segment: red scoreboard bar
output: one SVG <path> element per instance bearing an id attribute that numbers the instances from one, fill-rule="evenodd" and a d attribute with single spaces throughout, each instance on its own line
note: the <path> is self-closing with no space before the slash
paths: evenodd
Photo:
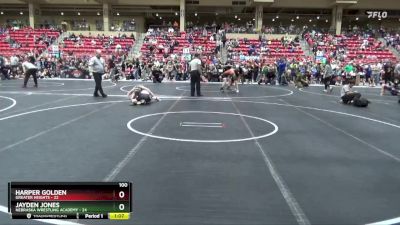
<path id="1" fill-rule="evenodd" d="M 100 219 L 123 220 L 129 219 L 132 212 L 132 183 L 128 182 L 8 182 L 8 209 L 13 219 Z"/>

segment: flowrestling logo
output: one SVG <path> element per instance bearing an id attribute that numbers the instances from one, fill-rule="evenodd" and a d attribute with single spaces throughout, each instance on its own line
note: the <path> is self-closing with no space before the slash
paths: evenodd
<path id="1" fill-rule="evenodd" d="M 373 18 L 384 19 L 388 17 L 388 15 L 387 11 L 375 11 L 367 10 L 369 11 L 365 11 L 366 15 L 368 15 L 368 18 Z"/>

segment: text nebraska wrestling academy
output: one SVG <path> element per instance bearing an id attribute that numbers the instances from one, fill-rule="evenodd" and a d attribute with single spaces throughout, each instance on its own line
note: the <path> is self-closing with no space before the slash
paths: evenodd
<path id="1" fill-rule="evenodd" d="M 59 202 L 17 202 L 15 205 L 15 212 L 22 213 L 32 213 L 41 212 L 41 213 L 45 212 L 50 213 L 50 212 L 55 213 L 64 213 L 69 212 L 67 213 L 78 212 L 80 208 L 61 208 Z"/>

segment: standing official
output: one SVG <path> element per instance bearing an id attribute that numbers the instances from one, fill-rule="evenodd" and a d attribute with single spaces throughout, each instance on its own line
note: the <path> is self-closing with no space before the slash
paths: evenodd
<path id="1" fill-rule="evenodd" d="M 89 62 L 89 67 L 90 75 L 94 77 L 95 83 L 96 84 L 95 86 L 94 97 L 99 97 L 98 90 L 104 99 L 106 97 L 108 96 L 103 92 L 102 85 L 102 77 L 105 72 L 105 67 L 104 69 L 105 62 L 103 58 L 101 58 L 101 50 L 96 50 L 96 56 L 92 57 Z"/>
<path id="2" fill-rule="evenodd" d="M 31 75 L 32 75 L 34 80 L 35 86 L 33 87 L 38 87 L 37 77 L 36 72 L 37 74 L 38 68 L 34 65 L 35 61 L 35 58 L 32 56 L 30 56 L 26 58 L 26 59 L 22 64 L 23 71 L 25 75 L 24 82 L 23 86 L 21 87 L 25 88 L 27 87 L 27 83 Z"/>
<path id="3" fill-rule="evenodd" d="M 201 70 L 201 61 L 199 58 L 199 54 L 195 53 L 194 58 L 189 64 L 190 68 L 191 82 L 191 96 L 194 96 L 196 89 L 197 95 L 198 96 L 202 96 L 201 93 L 200 88 Z"/>
<path id="4" fill-rule="evenodd" d="M 333 70 L 332 68 L 329 60 L 326 61 L 325 69 L 323 75 L 323 80 L 325 88 L 324 87 L 324 92 L 328 92 L 328 87 L 329 89 L 329 93 L 331 93 L 333 89 L 330 85 L 333 75 Z"/>

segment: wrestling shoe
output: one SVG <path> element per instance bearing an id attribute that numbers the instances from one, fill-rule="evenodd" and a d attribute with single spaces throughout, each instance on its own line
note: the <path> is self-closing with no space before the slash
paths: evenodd
<path id="1" fill-rule="evenodd" d="M 333 87 L 330 87 L 329 89 L 329 93 L 332 93 L 333 89 Z"/>

